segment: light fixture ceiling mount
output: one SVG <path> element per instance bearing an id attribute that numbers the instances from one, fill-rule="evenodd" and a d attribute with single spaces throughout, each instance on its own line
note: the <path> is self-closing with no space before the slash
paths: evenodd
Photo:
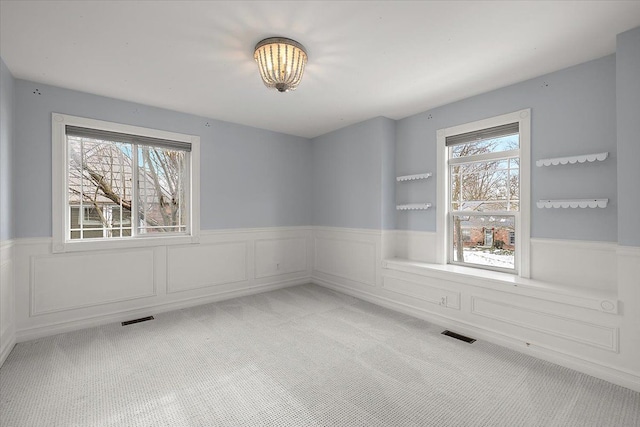
<path id="1" fill-rule="evenodd" d="M 256 61 L 263 81 L 266 86 L 270 88 L 274 88 L 280 92 L 288 92 L 296 89 L 301 81 L 307 61 L 307 54 L 304 46 L 294 40 L 282 37 L 271 37 L 258 42 L 255 47 L 254 58 Z"/>

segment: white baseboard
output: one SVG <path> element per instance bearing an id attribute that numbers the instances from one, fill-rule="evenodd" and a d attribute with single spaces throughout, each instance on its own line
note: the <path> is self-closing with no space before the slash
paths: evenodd
<path id="1" fill-rule="evenodd" d="M 2 343 L 4 344 L 0 350 L 0 367 L 2 366 L 12 350 L 16 343 L 16 339 L 15 334 L 11 334 L 7 339 L 7 341 Z"/>
<path id="2" fill-rule="evenodd" d="M 133 319 L 210 303 L 274 290 L 303 284 L 310 283 L 310 278 L 303 278 L 245 287 L 237 290 L 221 292 L 203 297 L 195 297 L 173 302 L 150 306 L 143 308 L 63 322 L 18 330 L 13 343 L 18 343 L 64 333 Z"/>
<path id="3" fill-rule="evenodd" d="M 15 327 L 15 289 L 13 269 L 13 264 L 14 240 L 5 240 L 0 242 L 0 368 L 16 344 Z"/>
<path id="4" fill-rule="evenodd" d="M 470 336 L 512 349 L 516 351 L 566 367 L 636 391 L 640 392 L 640 376 L 633 373 L 624 371 L 584 359 L 580 359 L 576 357 L 548 347 L 533 344 L 528 346 L 523 341 L 504 333 L 486 328 L 479 327 L 472 323 L 427 311 L 413 306 L 368 292 L 352 288 L 336 282 L 313 276 L 312 283 L 350 295 L 377 305 L 387 308 L 440 325 L 445 329 L 452 329 L 459 333 Z"/>

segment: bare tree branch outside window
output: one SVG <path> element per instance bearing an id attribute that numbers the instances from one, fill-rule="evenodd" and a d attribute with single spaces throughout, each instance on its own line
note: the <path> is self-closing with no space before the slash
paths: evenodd
<path id="1" fill-rule="evenodd" d="M 70 221 L 71 239 L 124 237 L 131 236 L 134 231 L 139 234 L 186 231 L 185 175 L 186 152 L 155 147 L 137 146 L 133 144 L 100 140 L 83 137 L 68 136 L 68 204 L 71 210 Z M 137 215 L 131 215 L 134 208 L 134 197 L 137 203 Z M 137 187 L 134 188 L 133 174 L 137 172 Z M 133 218 L 137 218 L 139 223 L 133 224 Z"/>
<path id="2" fill-rule="evenodd" d="M 490 242 L 491 249 L 507 247 L 513 240 L 506 237 L 500 239 L 488 238 L 490 234 L 473 233 L 466 228 L 467 239 L 463 239 L 463 226 L 488 230 L 504 230 L 505 236 L 513 236 L 514 226 L 511 219 L 497 215 L 488 216 L 476 215 L 482 212 L 502 212 L 519 211 L 519 157 L 510 156 L 489 160 L 472 160 L 474 156 L 518 149 L 518 135 L 510 136 L 455 145 L 450 148 L 450 159 L 470 159 L 450 166 L 450 209 L 455 212 L 468 212 L 474 215 L 453 214 L 453 243 L 455 250 L 454 256 L 456 261 L 465 262 L 465 247 L 482 246 Z"/>

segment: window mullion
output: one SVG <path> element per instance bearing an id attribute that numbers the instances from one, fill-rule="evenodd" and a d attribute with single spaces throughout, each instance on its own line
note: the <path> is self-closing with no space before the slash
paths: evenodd
<path id="1" fill-rule="evenodd" d="M 84 239 L 84 208 L 83 204 L 84 194 L 84 177 L 85 161 L 84 142 L 84 138 L 80 138 L 80 194 L 79 196 L 80 200 L 79 217 L 80 239 Z"/>
<path id="2" fill-rule="evenodd" d="M 518 211 L 461 211 L 450 211 L 451 215 L 466 216 L 517 216 Z"/>
<path id="3" fill-rule="evenodd" d="M 511 212 L 511 202 L 512 198 L 511 185 L 511 179 L 512 163 L 513 163 L 512 159 L 509 159 L 507 163 L 507 210 Z"/>
<path id="4" fill-rule="evenodd" d="M 461 157 L 453 158 L 449 158 L 449 164 L 452 165 L 485 161 L 492 161 L 503 160 L 511 158 L 518 158 L 520 149 L 515 149 L 511 150 L 499 152 L 494 152 L 472 155 Z"/>
<path id="5" fill-rule="evenodd" d="M 136 237 L 138 234 L 138 226 L 140 222 L 138 204 L 138 149 L 137 144 L 131 144 L 132 154 L 132 173 L 131 204 L 132 208 L 131 217 L 131 233 L 132 237 Z"/>

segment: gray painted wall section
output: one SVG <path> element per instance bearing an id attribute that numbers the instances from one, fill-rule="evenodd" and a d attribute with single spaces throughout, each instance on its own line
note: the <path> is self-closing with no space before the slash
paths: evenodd
<path id="1" fill-rule="evenodd" d="M 16 79 L 15 92 L 15 131 L 13 189 L 16 195 L 14 214 L 15 237 L 51 237 L 52 220 L 51 213 L 51 113 L 55 112 L 201 136 L 201 229 L 214 229 L 309 225 L 311 221 L 310 207 L 311 203 L 311 145 L 307 139 L 162 109 Z"/>
<path id="2" fill-rule="evenodd" d="M 619 197 L 618 238 L 619 244 L 629 246 L 640 246 L 640 115 L 640 27 L 621 34 L 617 37 L 616 65 L 617 81 L 616 91 L 618 154 L 618 193 Z"/>
<path id="3" fill-rule="evenodd" d="M 312 152 L 313 166 L 312 170 L 313 192 L 312 211 L 313 225 L 339 227 L 377 229 L 383 228 L 383 210 L 387 226 L 392 224 L 392 220 L 382 206 L 383 201 L 383 172 L 382 155 L 388 155 L 392 142 L 394 122 L 384 117 L 378 117 L 312 139 Z M 384 173 L 390 173 L 388 164 Z M 389 199 L 390 195 L 386 193 L 384 198 Z M 385 207 L 389 205 L 385 200 Z"/>
<path id="4" fill-rule="evenodd" d="M 531 188 L 532 198 L 532 237 L 600 241 L 616 241 L 618 201 L 616 186 L 617 175 L 616 130 L 616 58 L 612 55 L 457 102 L 400 120 L 397 124 L 396 171 L 398 175 L 433 172 L 435 177 L 420 182 L 395 184 L 399 202 L 432 202 L 435 208 L 436 194 L 436 130 L 528 108 L 532 108 L 532 144 L 531 148 L 532 176 Z M 609 198 L 609 206 L 605 209 L 537 209 L 534 201 L 544 199 L 592 198 Z M 436 231 L 436 214 L 434 210 L 403 212 L 397 214 L 397 228 L 420 231 Z M 609 158 L 603 162 L 539 168 L 534 165 L 536 159 L 600 152 L 609 151 Z"/>
<path id="5" fill-rule="evenodd" d="M 0 240 L 6 240 L 14 238 L 13 217 L 13 205 L 12 200 L 13 164 L 12 160 L 14 148 L 14 89 L 15 83 L 12 75 L 3 60 L 0 57 Z"/>
<path id="6" fill-rule="evenodd" d="M 382 229 L 395 229 L 396 225 L 395 176 L 395 154 L 396 146 L 395 141 L 396 125 L 396 121 L 383 117 L 382 128 L 381 151 L 382 149 L 381 160 L 381 223 Z"/>

